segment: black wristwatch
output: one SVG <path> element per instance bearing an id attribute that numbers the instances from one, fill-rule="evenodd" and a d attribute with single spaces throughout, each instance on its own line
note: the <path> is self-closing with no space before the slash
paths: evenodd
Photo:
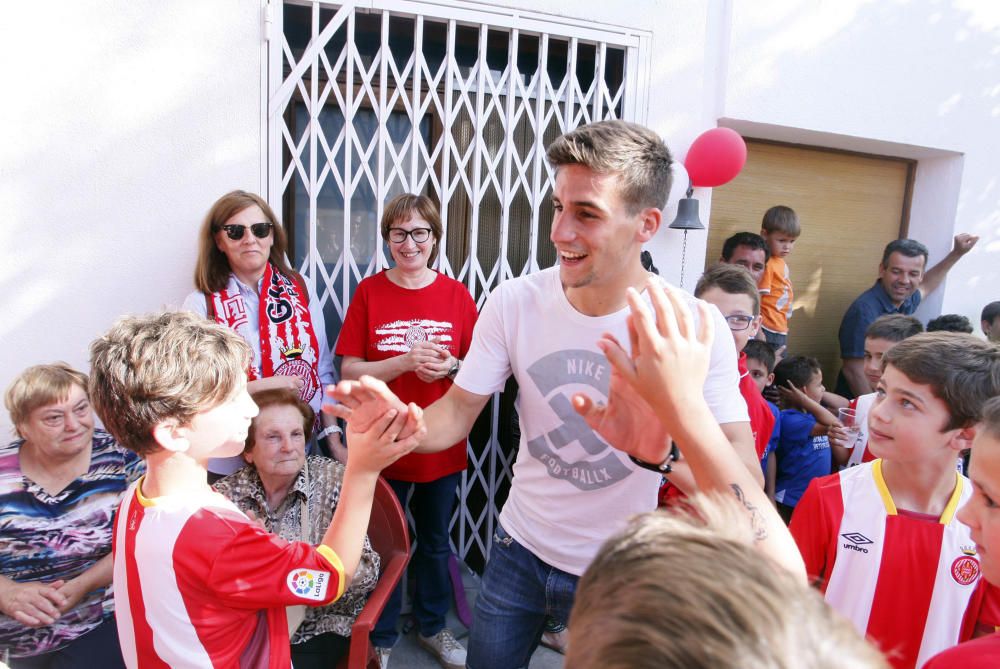
<path id="1" fill-rule="evenodd" d="M 461 360 L 455 357 L 455 362 L 448 372 L 447 376 L 451 378 L 455 377 L 460 369 L 461 365 Z"/>
<path id="2" fill-rule="evenodd" d="M 629 454 L 629 459 L 636 465 L 642 468 L 664 475 L 669 474 L 672 470 L 672 463 L 679 459 L 679 450 L 675 442 L 671 441 L 671 451 L 662 463 L 656 464 L 643 461 Z"/>

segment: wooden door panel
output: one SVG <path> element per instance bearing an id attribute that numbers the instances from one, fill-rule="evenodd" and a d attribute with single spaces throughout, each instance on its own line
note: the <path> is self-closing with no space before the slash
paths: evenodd
<path id="1" fill-rule="evenodd" d="M 769 207 L 783 203 L 797 211 L 803 230 L 788 260 L 794 291 L 793 316 L 789 324 L 789 351 L 818 357 L 823 367 L 825 384 L 832 389 L 840 365 L 837 331 L 844 312 L 854 298 L 874 282 L 883 247 L 905 230 L 904 212 L 908 197 L 908 185 L 913 165 L 911 161 L 837 152 L 826 150 L 749 140 L 747 164 L 736 180 L 714 190 L 709 229 L 707 265 L 718 261 L 724 239 L 738 231 L 759 232 L 762 216 Z"/>

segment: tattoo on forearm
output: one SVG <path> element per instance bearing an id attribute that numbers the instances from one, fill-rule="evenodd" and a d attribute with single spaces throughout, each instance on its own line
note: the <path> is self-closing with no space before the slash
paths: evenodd
<path id="1" fill-rule="evenodd" d="M 753 529 L 755 541 L 763 541 L 768 535 L 765 521 L 758 508 L 746 499 L 745 495 L 740 486 L 736 484 L 731 484 L 734 493 L 739 502 L 746 508 L 750 515 L 751 525 Z"/>

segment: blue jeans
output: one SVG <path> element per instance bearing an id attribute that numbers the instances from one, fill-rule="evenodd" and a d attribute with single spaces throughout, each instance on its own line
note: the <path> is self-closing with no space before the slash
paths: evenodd
<path id="1" fill-rule="evenodd" d="M 782 334 L 770 331 L 762 328 L 765 340 L 775 351 L 781 347 L 786 345 L 788 336 L 787 334 Z M 788 355 L 786 351 L 786 358 Z"/>
<path id="2" fill-rule="evenodd" d="M 565 572 L 545 563 L 511 537 L 498 523 L 494 535 L 490 558 L 486 566 L 475 608 L 468 650 L 467 669 L 519 669 L 528 665 L 529 660 L 540 640 L 547 614 L 564 623 L 568 621 L 579 577 Z"/>
<path id="3" fill-rule="evenodd" d="M 456 499 L 455 494 L 462 473 L 458 472 L 427 483 L 388 480 L 401 504 L 405 508 L 407 495 L 412 486 L 413 492 L 409 506 L 415 525 L 415 550 L 410 571 L 415 580 L 413 612 L 422 636 L 433 636 L 444 628 L 446 615 L 451 606 L 452 592 L 448 563 L 451 552 L 449 540 L 449 525 Z M 401 584 L 395 590 L 388 601 L 370 637 L 373 646 L 391 648 L 398 639 L 397 625 L 402 605 L 403 592 Z"/>

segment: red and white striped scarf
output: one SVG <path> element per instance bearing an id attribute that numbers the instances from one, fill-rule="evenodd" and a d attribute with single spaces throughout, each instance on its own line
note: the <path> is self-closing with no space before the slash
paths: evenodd
<path id="1" fill-rule="evenodd" d="M 261 283 L 259 311 L 259 332 L 250 332 L 246 307 L 234 275 L 230 275 L 227 287 L 222 291 L 211 294 L 212 314 L 216 322 L 235 331 L 250 343 L 252 336 L 259 337 L 261 353 L 258 372 L 257 361 L 252 361 L 247 373 L 250 380 L 279 376 L 295 376 L 303 379 L 300 395 L 303 401 L 309 402 L 320 387 L 318 372 L 319 349 L 308 307 L 308 294 L 304 286 L 285 276 L 268 263 Z"/>

